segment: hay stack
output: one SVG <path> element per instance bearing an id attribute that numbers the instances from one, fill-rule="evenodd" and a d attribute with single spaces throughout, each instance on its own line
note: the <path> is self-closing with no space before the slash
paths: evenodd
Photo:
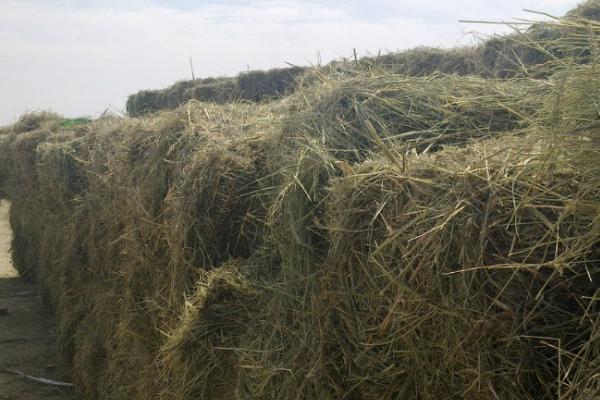
<path id="1" fill-rule="evenodd" d="M 409 78 L 383 72 L 358 73 L 352 78 L 324 79 L 324 83 L 315 88 L 307 87 L 302 95 L 296 98 L 300 103 L 292 105 L 293 110 L 287 118 L 284 134 L 287 139 L 294 141 L 299 137 L 310 136 L 325 148 L 335 151 L 336 157 L 354 162 L 362 160 L 372 151 L 398 142 L 407 144 L 405 150 L 416 149 L 421 151 L 445 144 L 464 142 L 474 138 L 487 136 L 525 127 L 536 118 L 536 112 L 542 108 L 540 101 L 551 87 L 543 82 L 526 80 L 496 81 L 473 77 L 440 76 L 436 75 L 423 78 Z"/>
<path id="2" fill-rule="evenodd" d="M 578 358 L 595 332 L 595 301 L 599 234 L 597 194 L 600 187 L 597 166 L 588 161 L 598 156 L 598 150 L 580 150 L 577 143 L 561 143 L 561 148 L 548 149 L 530 139 L 505 139 L 482 143 L 461 151 L 449 150 L 421 160 L 403 170 L 388 163 L 369 162 L 333 186 L 328 219 L 331 242 L 328 260 L 324 264 L 322 315 L 323 342 L 337 362 L 327 366 L 330 376 L 343 378 L 342 382 L 330 382 L 330 386 L 347 388 L 343 395 L 352 398 L 551 398 L 574 389 L 571 367 L 595 360 Z"/>
<path id="3" fill-rule="evenodd" d="M 13 258 L 19 270 L 40 282 L 58 321 L 62 354 L 81 393 L 91 399 L 206 398 L 235 399 L 395 399 L 399 398 L 514 399 L 594 398 L 598 396 L 597 290 L 600 231 L 600 179 L 593 99 L 600 84 L 594 66 L 565 68 L 549 82 L 519 79 L 505 81 L 438 75 L 413 79 L 379 70 L 318 74 L 291 97 L 265 104 L 214 104 L 191 102 L 172 111 L 144 118 L 105 118 L 85 125 L 37 124 L 31 131 L 2 135 L 0 160 L 6 168 L 2 190 L 12 202 Z"/>
<path id="4" fill-rule="evenodd" d="M 319 73 L 327 75 L 333 72 L 351 76 L 357 71 L 362 73 L 376 69 L 412 77 L 421 77 L 436 74 L 471 76 L 500 79 L 524 78 L 547 79 L 567 63 L 590 64 L 589 25 L 598 25 L 600 5 L 597 0 L 587 0 L 560 19 L 526 25 L 522 30 L 520 24 L 512 27 L 517 31 L 512 34 L 490 38 L 472 46 L 447 49 L 420 47 L 399 52 L 361 58 L 335 60 L 326 65 L 308 68 L 300 67 L 244 72 L 235 77 L 208 78 L 194 81 L 181 81 L 163 90 L 144 90 L 130 96 L 127 102 L 127 114 L 135 117 L 167 109 L 173 109 L 190 100 L 195 100 L 222 103 L 240 100 L 259 102 L 278 99 L 296 91 L 298 83 L 306 80 L 305 74 Z"/>
<path id="5" fill-rule="evenodd" d="M 559 73 L 554 77 L 555 89 L 555 96 L 549 97 L 545 105 L 547 118 L 545 122 L 548 129 L 567 131 L 574 135 L 585 137 L 589 140 L 598 140 L 597 129 L 600 125 L 600 81 L 600 69 L 595 65 L 579 67 Z"/>
<path id="6" fill-rule="evenodd" d="M 167 109 L 174 109 L 191 100 L 211 102 L 219 104 L 241 100 L 258 102 L 280 98 L 293 92 L 297 81 L 305 72 L 306 68 L 293 67 L 281 69 L 273 69 L 266 71 L 251 71 L 242 73 L 235 77 L 208 78 L 195 81 L 181 81 L 165 89 L 159 90 L 145 90 L 129 96 L 126 107 L 128 114 L 135 117 Z"/>

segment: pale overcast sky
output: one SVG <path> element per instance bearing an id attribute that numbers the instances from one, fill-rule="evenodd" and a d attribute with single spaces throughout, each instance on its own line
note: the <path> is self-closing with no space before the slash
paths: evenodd
<path id="1" fill-rule="evenodd" d="M 354 47 L 361 55 L 409 48 L 419 45 L 448 47 L 468 43 L 473 40 L 467 34 L 472 31 L 489 32 L 490 26 L 458 24 L 460 19 L 507 20 L 514 17 L 533 16 L 522 13 L 524 8 L 562 15 L 577 4 L 578 0 L 354 0 L 310 1 L 288 0 L 95 0 L 0 0 L 0 125 L 13 122 L 19 115 L 28 110 L 51 109 L 68 116 L 97 115 L 109 107 L 122 111 L 128 95 L 141 89 L 165 87 L 181 79 L 191 79 L 189 57 L 193 58 L 196 77 L 232 75 L 248 68 L 259 69 L 286 66 L 285 62 L 301 65 L 316 63 L 319 55 L 323 62 L 351 54 Z"/>

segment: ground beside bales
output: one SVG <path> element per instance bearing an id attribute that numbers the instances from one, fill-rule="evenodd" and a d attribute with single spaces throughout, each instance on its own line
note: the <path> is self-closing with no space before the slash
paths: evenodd
<path id="1" fill-rule="evenodd" d="M 13 278 L 17 276 L 17 273 L 14 269 L 11 262 L 9 253 L 11 233 L 8 221 L 8 213 L 9 207 L 8 203 L 0 201 L 0 279 L 7 278 Z"/>
<path id="2" fill-rule="evenodd" d="M 8 204 L 3 201 L 0 205 L 0 400 L 33 400 L 40 399 L 69 400 L 77 398 L 70 391 L 32 382 L 14 374 L 6 372 L 7 369 L 20 371 L 33 376 L 59 380 L 66 379 L 57 371 L 57 350 L 53 333 L 51 319 L 33 285 L 21 281 L 11 264 L 9 250 L 11 233 L 8 223 Z M 3 315 L 2 309 L 8 309 L 8 315 Z"/>

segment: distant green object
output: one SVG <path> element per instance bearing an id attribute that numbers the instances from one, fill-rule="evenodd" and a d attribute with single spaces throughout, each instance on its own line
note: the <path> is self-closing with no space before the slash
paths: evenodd
<path id="1" fill-rule="evenodd" d="M 92 119 L 88 117 L 80 117 L 78 118 L 65 118 L 60 124 L 61 127 L 68 128 L 80 125 L 83 125 L 88 124 L 92 122 Z"/>

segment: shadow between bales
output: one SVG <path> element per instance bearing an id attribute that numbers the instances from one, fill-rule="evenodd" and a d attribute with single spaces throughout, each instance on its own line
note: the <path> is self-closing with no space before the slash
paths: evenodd
<path id="1" fill-rule="evenodd" d="M 10 203 L 4 200 L 0 200 L 0 278 L 14 278 L 19 275 L 13 266 L 10 257 L 10 246 L 12 234 L 8 221 L 9 221 L 8 217 L 9 213 Z"/>
<path id="2" fill-rule="evenodd" d="M 10 399 L 35 400 L 39 399 L 70 400 L 78 399 L 72 387 L 57 385 L 61 383 L 68 383 L 69 379 L 59 367 L 57 361 L 59 351 L 56 342 L 56 335 L 49 312 L 41 300 L 36 286 L 23 279 L 14 268 L 10 256 L 10 248 L 12 234 L 8 221 L 10 203 L 0 200 L 0 355 L 0 399 Z M 47 379 L 46 383 L 36 382 L 32 378 Z M 23 374 L 28 375 L 27 379 Z"/>

